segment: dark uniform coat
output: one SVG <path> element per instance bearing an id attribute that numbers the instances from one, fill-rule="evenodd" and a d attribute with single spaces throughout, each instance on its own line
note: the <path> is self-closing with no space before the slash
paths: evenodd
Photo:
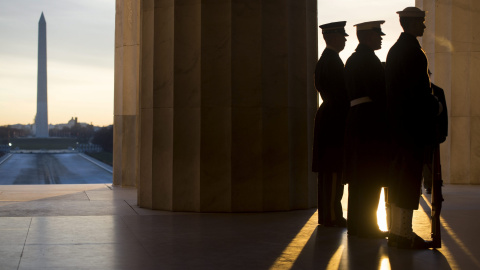
<path id="1" fill-rule="evenodd" d="M 376 215 L 381 190 L 382 186 L 387 186 L 389 163 L 388 134 L 386 114 L 386 93 L 384 68 L 381 62 L 370 47 L 360 43 L 354 53 L 350 56 L 345 65 L 345 78 L 349 100 L 354 100 L 360 98 L 369 97 L 372 101 L 351 106 L 348 114 L 345 141 L 345 181 L 349 183 L 348 216 L 348 228 L 349 234 L 364 236 L 373 235 L 379 232 Z"/>
<path id="2" fill-rule="evenodd" d="M 386 114 L 386 93 L 384 68 L 380 61 L 371 48 L 363 44 L 359 44 L 356 50 L 347 61 L 345 68 L 345 76 L 349 100 L 353 100 L 364 97 L 368 97 L 373 101 L 357 105 L 350 108 L 347 120 L 347 126 L 345 146 L 345 179 L 347 183 L 358 180 L 363 182 L 366 179 L 385 185 L 388 174 L 388 160 L 387 156 L 388 150 L 388 132 Z"/>
<path id="3" fill-rule="evenodd" d="M 341 172 L 343 165 L 343 147 L 346 118 L 349 106 L 344 79 L 344 65 L 337 52 L 333 51 L 332 49 L 326 48 L 323 52 L 316 66 L 315 73 L 315 87 L 320 94 L 323 101 L 316 114 L 315 121 L 312 170 L 315 172 Z"/>
<path id="4" fill-rule="evenodd" d="M 439 103 L 432 93 L 430 79 L 428 73 L 428 61 L 424 51 L 415 37 L 406 33 L 402 33 L 397 41 L 388 52 L 385 70 L 386 76 L 388 117 L 391 129 L 391 134 L 395 148 L 391 150 L 395 154 L 388 199 L 399 207 L 407 209 L 418 209 L 422 176 L 422 169 L 425 146 L 435 143 L 435 123 L 439 110 Z"/>

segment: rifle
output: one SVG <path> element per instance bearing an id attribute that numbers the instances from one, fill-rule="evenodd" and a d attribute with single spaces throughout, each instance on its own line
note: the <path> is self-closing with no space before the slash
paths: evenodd
<path id="1" fill-rule="evenodd" d="M 430 248 L 441 248 L 441 234 L 440 215 L 442 207 L 442 202 L 444 201 L 442 193 L 442 187 L 443 183 L 441 170 L 440 153 L 440 146 L 439 144 L 434 147 L 433 164 L 433 173 L 432 186 L 431 203 L 432 207 L 431 212 L 431 220 L 432 224 L 431 231 L 432 240 L 430 244 Z"/>
<path id="2" fill-rule="evenodd" d="M 433 93 L 443 105 L 443 110 L 436 120 L 436 142 L 434 146 L 433 156 L 432 181 L 431 206 L 432 206 L 431 213 L 431 220 L 432 224 L 431 233 L 432 240 L 430 244 L 430 248 L 441 248 L 441 234 L 440 215 L 442 207 L 443 198 L 442 191 L 443 182 L 441 170 L 440 151 L 440 143 L 444 142 L 448 134 L 448 119 L 447 108 L 443 89 L 433 84 L 432 85 L 432 89 Z"/>

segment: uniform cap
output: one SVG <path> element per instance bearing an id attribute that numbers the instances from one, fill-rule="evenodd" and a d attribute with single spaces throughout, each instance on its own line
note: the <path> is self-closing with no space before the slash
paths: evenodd
<path id="1" fill-rule="evenodd" d="M 426 13 L 426 11 L 422 11 L 422 10 L 416 7 L 408 7 L 401 11 L 398 11 L 397 14 L 399 14 L 400 17 L 425 17 Z"/>
<path id="2" fill-rule="evenodd" d="M 381 35 L 386 35 L 382 32 L 381 28 L 381 24 L 382 24 L 386 21 L 382 20 L 379 20 L 381 21 L 372 21 L 361 23 L 354 25 L 357 29 L 357 31 L 370 30 L 372 30 L 380 34 Z"/>
<path id="3" fill-rule="evenodd" d="M 319 26 L 322 30 L 322 34 L 339 33 L 345 35 L 343 36 L 348 36 L 348 34 L 346 33 L 344 28 L 346 24 L 346 21 L 342 21 L 338 22 L 334 22 L 326 24 L 324 24 Z"/>

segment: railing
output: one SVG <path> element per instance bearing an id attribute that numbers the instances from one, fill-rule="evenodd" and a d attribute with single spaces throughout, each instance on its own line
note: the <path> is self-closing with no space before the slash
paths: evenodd
<path id="1" fill-rule="evenodd" d="M 102 152 L 103 150 L 104 149 L 100 146 L 95 144 L 79 144 L 74 148 L 69 148 L 69 150 L 73 150 L 79 152 L 85 153 L 86 152 Z M 10 145 L 0 145 L 0 152 L 7 153 L 8 153 L 12 150 Z"/>
<path id="2" fill-rule="evenodd" d="M 4 152 L 6 153 L 10 152 L 11 148 L 8 144 L 4 145 L 0 145 L 0 152 Z"/>
<path id="3" fill-rule="evenodd" d="M 74 149 L 78 152 L 83 152 L 81 153 L 90 152 L 99 152 L 103 151 L 102 147 L 98 145 L 94 144 L 78 144 L 76 148 Z"/>

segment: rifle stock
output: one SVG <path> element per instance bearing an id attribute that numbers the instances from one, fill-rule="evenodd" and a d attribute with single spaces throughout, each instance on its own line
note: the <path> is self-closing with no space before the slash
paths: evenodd
<path id="1" fill-rule="evenodd" d="M 442 191 L 442 187 L 443 183 L 441 170 L 440 153 L 440 145 L 436 145 L 435 147 L 433 159 L 433 176 L 432 183 L 431 206 L 432 204 L 431 217 L 432 224 L 431 233 L 432 239 L 431 248 L 441 248 L 441 234 L 440 215 L 442 207 L 443 198 Z"/>

